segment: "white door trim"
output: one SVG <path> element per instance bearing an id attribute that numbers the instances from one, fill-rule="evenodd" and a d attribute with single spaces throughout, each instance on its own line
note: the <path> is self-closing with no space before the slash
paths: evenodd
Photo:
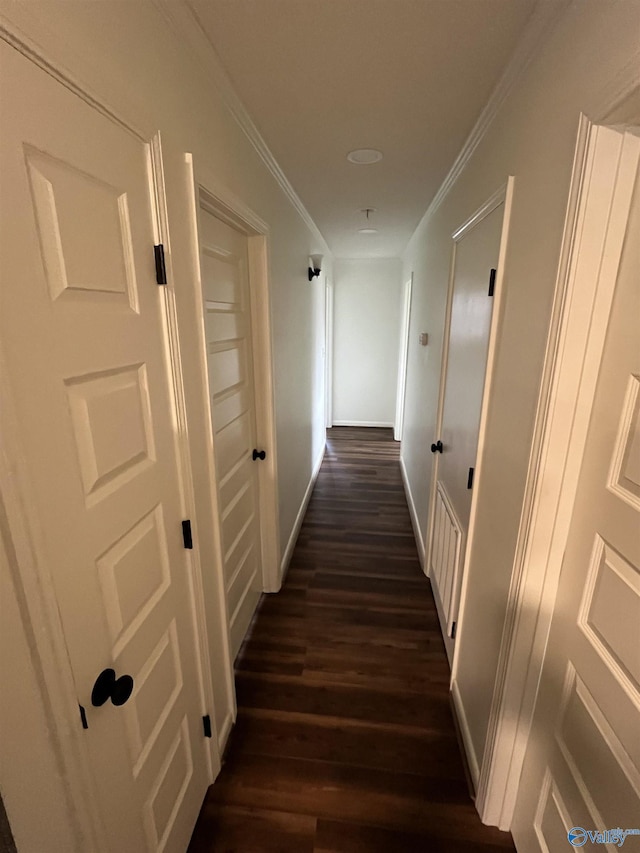
<path id="1" fill-rule="evenodd" d="M 531 724 L 583 452 L 633 190 L 634 177 L 640 157 L 640 137 L 623 129 L 595 126 L 582 115 L 578 135 L 555 294 L 516 553 L 487 740 L 478 789 L 477 806 L 483 821 L 507 830 L 511 823 Z"/>
<path id="2" fill-rule="evenodd" d="M 325 427 L 330 429 L 333 425 L 333 356 L 334 296 L 333 285 L 329 279 L 325 277 Z"/>
<path id="3" fill-rule="evenodd" d="M 394 426 L 394 438 L 397 442 L 402 440 L 403 427 L 408 355 L 411 304 L 413 281 L 413 271 L 403 287 L 403 304 L 400 334 L 400 344 L 397 385 L 396 410 Z"/>
<path id="4" fill-rule="evenodd" d="M 500 206 L 504 204 L 497 270 L 495 282 L 485 375 L 479 424 L 475 475 L 471 503 L 468 529 L 462 543 L 463 554 L 461 572 L 461 588 L 458 609 L 458 622 L 463 630 L 463 616 L 467 593 L 469 562 L 474 538 L 479 488 L 482 479 L 484 447 L 495 361 L 503 310 L 503 284 L 515 179 L 509 175 L 507 182 L 492 194 L 490 198 L 451 234 L 453 242 L 442 361 L 437 423 L 438 436 L 441 432 L 443 418 L 455 270 L 456 248 L 461 239 L 482 220 Z M 474 750 L 461 703 L 457 701 L 456 706 L 464 746 L 472 776 L 473 787 L 478 786 L 479 762 Z M 435 498 L 438 464 L 433 466 L 429 516 L 429 529 L 426 565 L 427 571 L 431 561 L 430 555 L 433 542 L 433 527 L 435 516 Z M 454 701 L 460 696 L 456 678 L 459 655 L 459 643 L 455 642 L 453 646 L 453 655 L 450 686 Z M 453 643 L 448 637 L 444 637 L 445 642 Z"/>
<path id="5" fill-rule="evenodd" d="M 257 440 L 260 447 L 266 450 L 266 459 L 258 467 L 258 480 L 263 592 L 277 592 L 281 587 L 277 468 L 277 457 L 270 301 L 270 286 L 268 252 L 269 226 L 205 169 L 193 163 L 191 158 L 195 190 L 196 213 L 201 203 L 213 214 L 247 235 L 249 260 L 248 267 L 251 316 L 252 360 Z M 203 375 L 209 375 L 205 360 Z M 215 466 L 215 447 L 212 460 Z M 201 283 L 198 279 L 197 285 L 201 290 Z"/>

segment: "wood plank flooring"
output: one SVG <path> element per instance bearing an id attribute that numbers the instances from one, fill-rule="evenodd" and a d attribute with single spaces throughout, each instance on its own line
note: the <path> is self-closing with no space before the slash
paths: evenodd
<path id="1" fill-rule="evenodd" d="M 473 853 L 502 853 L 514 850 L 509 834 L 482 825 L 469 797 L 447 696 L 449 672 L 429 583 L 420 568 L 398 465 L 398 446 L 387 429 L 334 428 L 328 431 L 327 452 L 281 593 L 264 597 L 236 664 L 238 716 L 220 777 L 208 791 L 189 849 L 190 853 L 391 853 Z"/>

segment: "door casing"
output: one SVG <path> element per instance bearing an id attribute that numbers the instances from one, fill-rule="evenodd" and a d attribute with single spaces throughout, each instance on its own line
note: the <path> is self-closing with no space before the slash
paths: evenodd
<path id="1" fill-rule="evenodd" d="M 582 114 L 579 127 L 553 307 L 543 373 L 501 651 L 478 790 L 477 805 L 483 822 L 505 829 L 510 827 L 529 735 L 568 532 L 602 352 L 625 233 L 635 171 L 640 157 L 640 138 L 622 128 L 595 125 Z"/>
<path id="2" fill-rule="evenodd" d="M 473 542 L 479 487 L 482 477 L 483 453 L 495 360 L 503 310 L 503 287 L 505 260 L 507 251 L 509 226 L 515 182 L 515 177 L 509 176 L 507 182 L 496 190 L 475 212 L 452 233 L 452 250 L 446 309 L 436 426 L 437 437 L 441 432 L 443 423 L 449 344 L 454 288 L 456 248 L 459 241 L 480 221 L 500 206 L 504 205 L 502 230 L 493 299 L 494 303 L 492 312 L 484 383 L 478 433 L 477 457 L 468 531 L 463 547 L 461 570 L 462 577 L 458 613 L 463 614 L 466 594 L 469 559 Z M 463 707 L 456 684 L 457 655 L 458 644 L 445 636 L 444 641 L 452 646 L 449 650 L 452 655 L 451 692 L 474 786 L 478 783 L 480 768 L 474 754 L 471 737 L 466 721 Z M 437 463 L 432 466 L 424 568 L 427 575 L 433 541 L 437 480 Z M 463 623 L 459 619 L 461 631 Z"/>
<path id="3" fill-rule="evenodd" d="M 401 321 L 400 340 L 395 419 L 394 426 L 394 437 L 395 441 L 401 441 L 403 432 L 405 399 L 408 358 L 412 289 L 413 285 L 413 272 L 405 282 L 403 290 L 403 305 Z"/>
<path id="4" fill-rule="evenodd" d="M 252 361 L 257 442 L 266 452 L 266 458 L 258 467 L 258 483 L 263 592 L 277 592 L 281 588 L 277 469 L 277 454 L 275 424 L 275 414 L 268 264 L 268 225 L 227 189 L 221 186 L 215 177 L 191 159 L 193 172 L 194 191 L 193 202 L 197 228 L 197 215 L 201 205 L 210 212 L 242 233 L 247 237 L 249 289 L 252 339 Z M 203 362 L 203 376 L 207 377 L 204 329 L 204 311 L 200 320 L 203 336 L 200 348 L 200 357 Z M 199 290 L 199 301 L 202 302 L 198 255 L 198 274 L 194 284 Z M 215 471 L 215 445 L 212 457 L 212 475 Z M 209 429 L 214 429 L 209 420 Z"/>
<path id="5" fill-rule="evenodd" d="M 59 779 L 51 780 L 68 806 L 68 822 L 78 853 L 88 850 L 104 851 L 100 813 L 91 793 L 91 770 L 78 712 L 77 695 L 68 660 L 52 582 L 47 572 L 45 554 L 39 530 L 34 527 L 29 512 L 32 491 L 20 442 L 20 431 L 0 352 L 0 446 L 0 500 L 4 507 L 2 536 L 11 551 L 11 570 L 24 628 L 32 639 L 31 661 L 47 716 L 49 743 L 59 771 Z M 270 451 L 269 473 L 262 474 L 261 505 L 263 558 L 269 574 L 265 578 L 265 591 L 276 591 L 280 588 L 275 435 L 268 281 L 267 226 L 228 191 L 207 190 L 218 205 L 241 223 L 250 240 L 250 279 L 260 285 L 252 289 L 252 310 L 258 319 L 256 331 L 256 357 L 262 359 L 258 372 L 261 386 L 255 401 L 263 443 Z M 182 334 L 182 323 L 176 306 L 170 255 L 167 263 L 169 283 L 165 295 L 165 330 L 175 399 L 183 504 L 187 517 L 195 516 L 196 504 L 191 467 L 193 461 L 191 432 L 205 430 L 205 424 L 189 422 L 181 365 L 183 350 L 196 345 Z M 151 140 L 148 132 L 123 119 L 117 110 L 97 98 L 87 87 L 69 77 L 34 46 L 3 27 L 1 37 L 99 112 L 121 126 L 150 148 L 150 168 L 154 181 L 156 196 L 153 214 L 156 241 L 169 246 L 167 207 L 162 182 L 161 140 L 158 133 Z M 224 604 L 203 601 L 202 559 L 196 538 L 190 556 L 191 580 L 195 594 L 194 619 L 205 709 L 214 692 L 207 656 L 207 612 Z M 211 782 L 220 768 L 219 739 L 202 737 Z M 202 175 L 208 187 L 216 187 L 215 179 Z M 235 716 L 235 701 L 232 702 L 229 730 Z M 228 672 L 232 674 L 232 662 L 228 660 Z M 218 572 L 222 564 L 214 560 Z"/>

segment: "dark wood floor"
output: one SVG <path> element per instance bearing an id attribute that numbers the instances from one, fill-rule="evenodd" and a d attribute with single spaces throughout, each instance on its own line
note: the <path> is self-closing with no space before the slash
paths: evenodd
<path id="1" fill-rule="evenodd" d="M 208 793 L 189 849 L 190 853 L 237 852 L 245 853 L 413 853 L 502 852 L 514 849 L 509 835 L 482 825 L 469 797 L 449 706 L 447 663 L 429 583 L 420 569 L 391 429 L 334 428 L 328 431 L 327 452 L 281 593 L 264 597 L 236 664 L 238 715 L 222 772 Z"/>

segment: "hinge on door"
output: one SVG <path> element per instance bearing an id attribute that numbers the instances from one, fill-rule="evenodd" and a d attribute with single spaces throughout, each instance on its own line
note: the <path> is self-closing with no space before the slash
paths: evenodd
<path id="1" fill-rule="evenodd" d="M 473 485 L 474 475 L 474 468 L 469 468 L 467 485 L 467 489 L 472 489 Z"/>
<path id="2" fill-rule="evenodd" d="M 488 296 L 492 297 L 494 295 L 496 275 L 497 270 L 492 268 L 490 271 L 489 287 L 488 292 Z"/>
<path id="3" fill-rule="evenodd" d="M 455 620 L 452 624 L 451 631 L 450 635 L 451 639 L 455 639 L 457 626 L 457 622 Z"/>
<path id="4" fill-rule="evenodd" d="M 164 249 L 163 243 L 154 246 L 156 277 L 157 284 L 162 285 L 166 285 L 167 283 Z"/>
<path id="5" fill-rule="evenodd" d="M 204 736 L 207 738 L 212 738 L 212 731 L 210 715 L 208 714 L 202 717 L 203 722 L 203 726 Z"/>
<path id="6" fill-rule="evenodd" d="M 79 705 L 80 716 L 83 730 L 84 729 L 88 729 L 88 725 L 85 708 L 81 705 Z"/>
<path id="7" fill-rule="evenodd" d="M 183 541 L 185 549 L 193 549 L 193 542 L 191 524 L 190 520 L 183 520 L 182 523 Z"/>

